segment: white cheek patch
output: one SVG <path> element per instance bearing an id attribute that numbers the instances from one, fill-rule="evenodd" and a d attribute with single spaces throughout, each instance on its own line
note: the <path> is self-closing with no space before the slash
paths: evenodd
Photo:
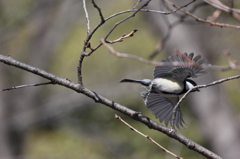
<path id="1" fill-rule="evenodd" d="M 155 89 L 157 89 L 162 92 L 177 93 L 183 92 L 182 91 L 184 87 L 183 84 L 176 81 L 177 80 L 172 80 L 161 78 L 157 78 L 153 80 L 153 84 Z"/>
<path id="2" fill-rule="evenodd" d="M 187 81 L 186 80 L 186 84 L 187 90 L 188 90 L 194 87 L 195 86 L 191 83 Z"/>

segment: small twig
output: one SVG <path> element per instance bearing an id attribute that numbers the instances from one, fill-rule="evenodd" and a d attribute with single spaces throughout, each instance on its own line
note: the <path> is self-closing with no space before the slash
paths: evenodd
<path id="1" fill-rule="evenodd" d="M 175 7 L 175 4 L 172 6 L 176 8 L 177 9 L 172 11 L 175 12 L 184 8 L 185 8 L 196 1 L 197 0 L 192 0 L 192 1 L 184 5 L 179 7 Z"/>
<path id="2" fill-rule="evenodd" d="M 115 40 L 111 41 L 106 41 L 107 43 L 111 43 L 112 44 L 118 42 L 122 42 L 124 39 L 134 36 L 134 35 L 138 30 L 139 29 L 135 29 L 128 34 L 124 34 L 119 38 Z"/>
<path id="3" fill-rule="evenodd" d="M 207 20 L 214 21 L 216 21 L 217 17 L 218 19 L 221 14 L 223 12 L 220 10 L 215 10 L 211 16 L 207 17 Z"/>
<path id="4" fill-rule="evenodd" d="M 201 22 L 207 23 L 214 26 L 223 27 L 227 27 L 231 28 L 240 29 L 240 26 L 236 25 L 227 24 L 223 23 L 214 22 L 209 20 L 207 20 L 200 18 L 193 14 L 183 9 L 179 9 L 179 10 L 188 15 L 196 20 L 196 21 Z M 166 2 L 171 5 L 175 8 L 177 9 L 181 7 L 178 7 L 174 4 L 171 2 L 167 0 L 163 0 Z"/>
<path id="5" fill-rule="evenodd" d="M 91 32 L 90 29 L 90 22 L 88 12 L 86 6 L 86 0 L 83 0 L 83 6 L 84 10 L 87 23 L 87 35 L 89 36 Z"/>
<path id="6" fill-rule="evenodd" d="M 236 76 L 229 77 L 215 81 L 208 84 L 202 85 L 198 85 L 190 89 L 182 96 L 178 102 L 174 107 L 171 120 L 171 128 L 175 129 L 174 128 L 175 119 L 176 115 L 176 111 L 180 104 L 192 90 L 196 89 L 209 87 L 215 85 L 231 80 L 235 79 L 239 79 L 240 77 L 240 75 L 236 75 Z"/>
<path id="7" fill-rule="evenodd" d="M 181 65 L 181 63 L 175 62 L 171 63 L 161 62 L 150 60 L 144 59 L 146 58 L 138 57 L 140 56 L 125 53 L 121 53 L 117 51 L 111 46 L 104 41 L 104 39 L 100 39 L 101 43 L 102 44 L 114 55 L 118 57 L 124 58 L 128 58 L 132 59 L 152 65 L 156 66 L 169 65 L 177 66 Z M 218 70 L 222 71 L 233 70 L 240 70 L 240 67 L 238 65 L 236 66 L 237 61 L 234 61 L 235 66 L 229 66 L 231 65 L 224 66 L 220 66 L 208 64 L 200 66 L 206 69 Z M 194 63 L 193 64 L 194 66 Z"/>
<path id="8" fill-rule="evenodd" d="M 92 31 L 88 36 L 85 41 L 88 42 L 89 42 L 92 37 L 92 36 L 104 23 L 105 22 L 119 15 L 131 12 L 135 12 L 133 14 L 123 19 L 114 25 L 118 25 L 124 21 L 130 18 L 135 16 L 137 12 L 141 11 L 142 12 L 151 12 L 160 14 L 164 14 L 166 15 L 174 13 L 180 9 L 173 10 L 169 12 L 159 11 L 156 10 L 142 9 L 143 7 L 147 6 L 147 5 L 150 1 L 150 0 L 141 7 L 141 9 L 133 9 L 135 8 L 131 9 L 119 12 L 112 15 L 104 19 L 101 18 L 105 18 L 100 14 L 102 13 L 100 8 L 98 7 L 94 1 L 92 2 L 97 6 L 93 6 L 98 9 L 101 19 L 101 21 Z M 102 43 L 101 43 L 96 46 L 97 47 L 92 48 L 90 52 L 86 53 L 85 50 L 85 48 L 83 48 L 83 56 L 88 56 L 92 54 L 95 51 L 102 46 Z M 111 34 L 113 30 L 112 29 L 115 29 L 116 26 L 114 26 L 108 34 L 105 38 L 105 39 Z M 193 2 L 191 2 L 181 7 L 182 8 L 186 7 L 190 4 Z"/>
<path id="9" fill-rule="evenodd" d="M 165 152 L 177 158 L 178 159 L 183 159 L 183 158 L 178 156 L 165 148 L 159 144 L 159 143 L 154 140 L 149 136 L 144 134 L 135 128 L 133 127 L 125 121 L 120 117 L 119 116 L 115 114 L 115 118 L 119 120 L 129 127 L 131 130 L 135 132 L 148 139 L 159 147 Z"/>
<path id="10" fill-rule="evenodd" d="M 215 8 L 230 14 L 232 16 L 237 20 L 240 21 L 240 10 L 238 9 L 233 8 L 233 6 L 229 7 L 222 3 L 218 0 L 202 0 L 205 2 Z"/>
<path id="11" fill-rule="evenodd" d="M 239 61 L 235 60 L 232 60 L 231 55 L 230 57 L 231 54 L 229 50 L 226 50 L 224 53 L 225 56 L 227 61 L 230 68 L 234 70 L 240 70 Z"/>
<path id="12" fill-rule="evenodd" d="M 98 5 L 94 2 L 96 1 L 92 0 L 92 3 L 94 7 L 98 10 L 101 20 L 102 25 L 105 21 L 105 20 L 100 7 L 98 7 Z"/>
<path id="13" fill-rule="evenodd" d="M 137 6 L 142 0 L 137 0 L 139 1 L 135 3 L 133 8 L 134 10 Z"/>
<path id="14" fill-rule="evenodd" d="M 114 50 L 114 48 L 105 42 L 104 39 L 101 39 L 101 43 L 105 46 L 107 47 L 110 52 L 111 53 L 118 57 L 121 57 L 134 59 L 148 64 L 154 65 L 158 66 L 156 65 L 161 65 L 164 64 L 160 62 L 147 60 L 143 58 L 138 56 L 125 53 L 121 53 Z"/>
<path id="15" fill-rule="evenodd" d="M 149 1 L 145 1 L 147 2 L 143 4 L 140 8 L 135 11 L 133 11 L 135 12 L 130 15 L 124 18 L 118 22 L 116 23 L 115 24 L 110 30 L 107 35 L 106 35 L 104 39 L 105 39 L 106 42 L 106 40 L 110 35 L 116 27 L 125 21 L 135 16 L 140 10 L 148 5 L 151 0 L 147 0 Z"/>
<path id="16" fill-rule="evenodd" d="M 16 86 L 9 88 L 7 88 L 0 90 L 1 92 L 4 91 L 9 91 L 10 90 L 22 88 L 35 86 L 39 86 L 51 84 L 55 84 L 52 82 L 47 82 L 43 83 L 33 84 L 28 84 L 24 85 Z"/>
<path id="17" fill-rule="evenodd" d="M 174 10 L 170 10 L 169 12 L 159 11 L 156 10 L 142 9 L 139 11 L 146 12 L 152 12 L 162 14 L 168 15 L 176 12 L 182 9 L 187 7 L 191 4 L 195 2 L 197 0 L 192 0 L 192 1 L 184 5 L 179 7 Z M 137 10 L 133 8 L 132 12 L 133 11 L 135 11 Z"/>

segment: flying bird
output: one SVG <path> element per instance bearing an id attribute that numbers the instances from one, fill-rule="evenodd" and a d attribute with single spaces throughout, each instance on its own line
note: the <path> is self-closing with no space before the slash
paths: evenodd
<path id="1" fill-rule="evenodd" d="M 147 86 L 147 90 L 142 92 L 141 94 L 144 100 L 146 107 L 153 113 L 155 117 L 159 119 L 160 123 L 164 121 L 166 127 L 171 120 L 172 115 L 174 106 L 179 102 L 179 96 L 185 93 L 190 89 L 198 85 L 194 81 L 188 78 L 195 78 L 207 72 L 202 66 L 206 61 L 202 59 L 200 55 L 194 56 L 194 52 L 189 54 L 186 53 L 182 54 L 175 54 L 170 56 L 166 59 L 161 61 L 162 65 L 156 66 L 153 75 L 154 79 L 144 79 L 142 80 L 124 79 L 119 82 L 124 82 L 139 83 L 143 85 L 143 86 Z M 175 122 L 177 128 L 183 127 L 184 122 L 182 113 L 179 106 L 176 111 L 176 115 Z M 192 92 L 199 91 L 199 89 L 193 89 Z"/>

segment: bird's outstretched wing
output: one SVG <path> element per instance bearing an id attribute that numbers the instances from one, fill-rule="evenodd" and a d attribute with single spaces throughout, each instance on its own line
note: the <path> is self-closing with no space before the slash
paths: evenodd
<path id="1" fill-rule="evenodd" d="M 155 117 L 159 119 L 160 123 L 164 121 L 166 126 L 167 126 L 170 121 L 171 121 L 172 113 L 174 107 L 177 103 L 179 99 L 178 96 L 174 95 L 168 96 L 162 96 L 158 94 L 147 92 L 142 92 L 142 95 L 144 99 L 145 104 L 149 110 L 153 113 Z M 176 112 L 175 125 L 176 123 L 177 128 L 183 127 L 183 123 L 185 123 L 183 119 L 182 114 L 180 108 L 178 108 Z"/>
<path id="2" fill-rule="evenodd" d="M 165 77 L 171 77 L 176 79 L 180 81 L 184 81 L 187 78 L 193 77 L 193 78 L 203 74 L 207 72 L 206 71 L 202 66 L 205 62 L 205 60 L 201 59 L 201 57 L 202 56 L 198 55 L 194 57 L 194 53 L 190 53 L 190 54 L 185 53 L 183 54 L 175 54 L 171 56 L 170 55 L 167 59 L 160 61 L 165 63 L 167 63 L 161 66 L 156 66 L 154 70 L 154 78 Z"/>

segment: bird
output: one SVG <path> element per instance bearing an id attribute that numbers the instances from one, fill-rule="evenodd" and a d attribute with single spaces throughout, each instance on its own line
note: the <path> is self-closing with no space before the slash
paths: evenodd
<path id="1" fill-rule="evenodd" d="M 194 56 L 194 53 L 176 53 L 161 61 L 161 65 L 156 66 L 153 72 L 153 79 L 133 80 L 135 79 L 124 79 L 120 81 L 120 83 L 127 82 L 134 83 L 138 83 L 142 85 L 146 88 L 146 91 L 141 92 L 145 105 L 160 122 L 164 122 L 167 127 L 171 120 L 174 106 L 178 103 L 180 94 L 182 95 L 194 87 L 197 86 L 196 82 L 189 78 L 195 78 L 204 74 L 208 71 L 202 66 L 207 62 L 199 55 Z M 175 124 L 177 128 L 184 127 L 185 122 L 183 116 L 179 106 L 176 111 L 175 118 Z M 195 92 L 200 91 L 199 89 L 195 88 L 190 92 Z"/>

